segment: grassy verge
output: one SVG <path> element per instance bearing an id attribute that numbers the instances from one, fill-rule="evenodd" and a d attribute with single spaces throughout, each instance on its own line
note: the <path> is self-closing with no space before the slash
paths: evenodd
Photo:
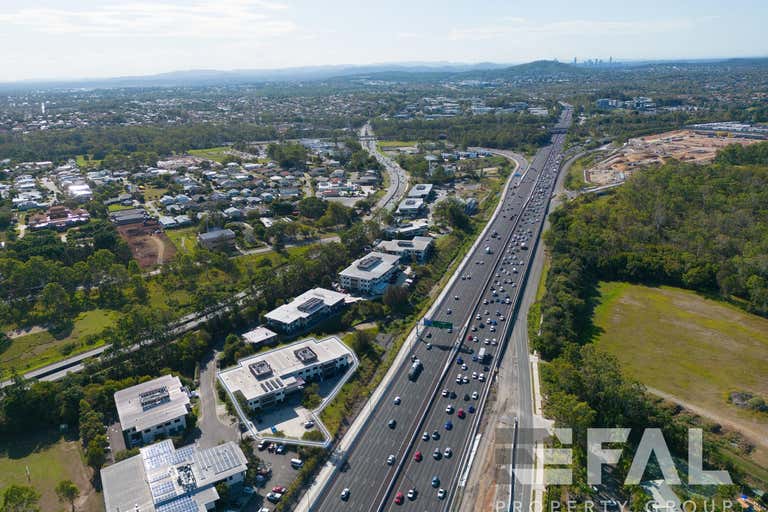
<path id="1" fill-rule="evenodd" d="M 49 331 L 42 331 L 13 338 L 8 346 L 0 355 L 0 374 L 4 375 L 14 369 L 20 373 L 24 373 L 53 363 L 62 359 L 98 347 L 103 343 L 99 340 L 94 340 L 90 345 L 86 342 L 88 338 L 98 334 L 108 327 L 114 324 L 120 316 L 119 312 L 101 309 L 96 309 L 81 313 L 74 319 L 74 325 L 72 330 L 65 338 L 57 339 Z"/>
<path id="2" fill-rule="evenodd" d="M 79 442 L 61 437 L 56 432 L 46 432 L 41 434 L 16 436 L 11 440 L 0 441 L 0 490 L 12 484 L 33 486 L 41 494 L 40 509 L 45 511 L 62 510 L 68 508 L 58 501 L 54 488 L 62 480 L 71 479 L 79 489 L 82 496 L 86 496 L 85 503 L 77 509 L 82 512 L 95 512 L 103 509 L 102 499 L 94 490 L 90 483 L 91 471 L 83 462 L 83 454 Z M 26 477 L 29 470 L 29 479 Z"/>
<path id="3" fill-rule="evenodd" d="M 575 160 L 571 165 L 565 178 L 564 185 L 567 190 L 578 190 L 589 186 L 591 185 L 584 180 L 584 170 L 590 167 L 603 156 L 603 152 L 595 152 L 583 156 Z"/>

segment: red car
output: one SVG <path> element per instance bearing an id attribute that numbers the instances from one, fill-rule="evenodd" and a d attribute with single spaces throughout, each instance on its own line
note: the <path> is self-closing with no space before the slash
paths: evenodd
<path id="1" fill-rule="evenodd" d="M 459 409 L 457 412 L 457 416 L 462 419 L 466 418 L 465 417 L 465 413 L 463 409 Z"/>
<path id="2" fill-rule="evenodd" d="M 404 501 L 404 496 L 402 492 L 398 492 L 396 495 L 394 502 L 398 505 L 402 505 Z"/>
<path id="3" fill-rule="evenodd" d="M 419 451 L 417 451 L 414 456 L 414 460 L 417 462 L 421 462 L 421 461 L 423 457 L 421 452 Z"/>
<path id="4" fill-rule="evenodd" d="M 285 493 L 287 489 L 285 487 L 281 486 L 276 486 L 272 488 L 272 492 L 275 493 L 283 494 Z"/>

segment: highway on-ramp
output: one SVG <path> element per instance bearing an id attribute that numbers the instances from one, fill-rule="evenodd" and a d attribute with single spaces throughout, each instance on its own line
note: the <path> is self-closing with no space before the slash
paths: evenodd
<path id="1" fill-rule="evenodd" d="M 356 443 L 341 458 L 346 460 L 323 494 L 313 505 L 312 510 L 368 512 L 382 510 L 445 510 L 452 501 L 461 467 L 488 387 L 492 382 L 496 359 L 514 313 L 519 288 L 523 286 L 529 255 L 537 240 L 559 165 L 564 135 L 560 133 L 554 136 L 552 145 L 540 150 L 523 176 L 516 176 L 503 201 L 499 214 L 492 219 L 486 238 L 477 247 L 442 301 L 432 319 L 454 323 L 453 333 L 428 327 L 412 349 L 412 355 L 423 362 L 424 369 L 415 382 L 408 379 L 409 361 L 403 364 L 372 412 Z M 411 489 L 417 489 L 415 500 L 404 498 L 401 506 L 393 504 L 398 492 L 405 494 Z M 483 347 L 490 357 L 485 363 L 472 360 Z M 565 111 L 561 124 L 562 128 L 570 123 L 570 110 Z M 445 488 L 447 495 L 442 501 L 437 496 L 438 488 Z M 456 384 L 458 373 L 468 378 L 466 383 Z M 339 497 L 344 489 L 349 489 L 349 496 L 345 501 Z M 442 453 L 438 460 L 432 456 L 436 447 Z M 437 488 L 431 486 L 434 475 L 438 477 Z M 414 460 L 417 451 L 421 452 L 421 462 Z M 448 458 L 443 454 L 449 446 L 452 453 Z M 457 360 L 458 356 L 467 366 L 464 370 Z M 464 410 L 464 419 L 458 417 L 459 408 Z M 447 414 L 446 406 L 453 405 L 453 412 Z M 424 432 L 429 433 L 429 440 L 421 440 Z M 396 460 L 390 465 L 387 460 L 390 454 Z M 448 391 L 448 397 L 441 396 L 443 388 Z M 485 373 L 484 382 L 479 379 L 479 373 Z M 517 392 L 528 394 L 529 388 Z M 445 425 L 450 420 L 450 431 Z"/>

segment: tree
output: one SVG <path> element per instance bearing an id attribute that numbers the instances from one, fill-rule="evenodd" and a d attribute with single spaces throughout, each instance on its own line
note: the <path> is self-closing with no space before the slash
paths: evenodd
<path id="1" fill-rule="evenodd" d="M 320 218 L 325 212 L 328 206 L 328 202 L 316 197 L 306 197 L 299 201 L 298 206 L 299 211 L 303 216 L 314 219 Z"/>
<path id="2" fill-rule="evenodd" d="M 58 497 L 59 501 L 70 504 L 72 512 L 76 511 L 74 501 L 80 496 L 80 492 L 77 486 L 70 480 L 61 480 L 54 489 Z"/>
<path id="3" fill-rule="evenodd" d="M 44 288 L 40 297 L 40 304 L 43 311 L 43 315 L 51 321 L 58 322 L 66 318 L 70 308 L 70 300 L 69 295 L 63 287 L 57 283 L 48 283 Z"/>
<path id="4" fill-rule="evenodd" d="M 443 224 L 448 225 L 456 229 L 467 231 L 470 226 L 470 220 L 468 215 L 466 214 L 464 205 L 457 198 L 447 198 L 437 203 L 434 208 L 434 218 L 439 222 Z"/>
<path id="5" fill-rule="evenodd" d="M 39 512 L 40 508 L 38 506 L 40 495 L 34 488 L 28 486 L 12 485 L 3 491 L 2 500 L 2 506 L 0 506 L 0 512 Z"/>
<path id="6" fill-rule="evenodd" d="M 97 471 L 101 468 L 106 461 L 106 457 L 104 449 L 103 436 L 98 436 L 94 439 L 92 439 L 88 445 L 86 452 L 86 458 L 87 464 Z"/>
<path id="7" fill-rule="evenodd" d="M 390 308 L 390 310 L 396 313 L 404 313 L 409 309 L 408 292 L 405 288 L 398 286 L 389 286 L 384 293 L 382 300 L 385 305 Z"/>

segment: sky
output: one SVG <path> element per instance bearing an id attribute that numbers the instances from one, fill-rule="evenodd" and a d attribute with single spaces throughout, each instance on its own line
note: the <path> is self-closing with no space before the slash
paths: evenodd
<path id="1" fill-rule="evenodd" d="M 544 2 L 509 0 L 389 0 L 369 2 L 364 0 L 0 0 L 0 82 L 34 79 L 70 79 L 142 75 L 193 69 L 270 69 L 300 66 L 418 62 L 482 62 L 521 63 L 539 59 L 580 60 L 591 58 L 626 60 L 768 56 L 768 40 L 764 28 L 768 22 L 768 0 L 646 0 L 642 2 L 582 0 L 551 0 Z"/>

